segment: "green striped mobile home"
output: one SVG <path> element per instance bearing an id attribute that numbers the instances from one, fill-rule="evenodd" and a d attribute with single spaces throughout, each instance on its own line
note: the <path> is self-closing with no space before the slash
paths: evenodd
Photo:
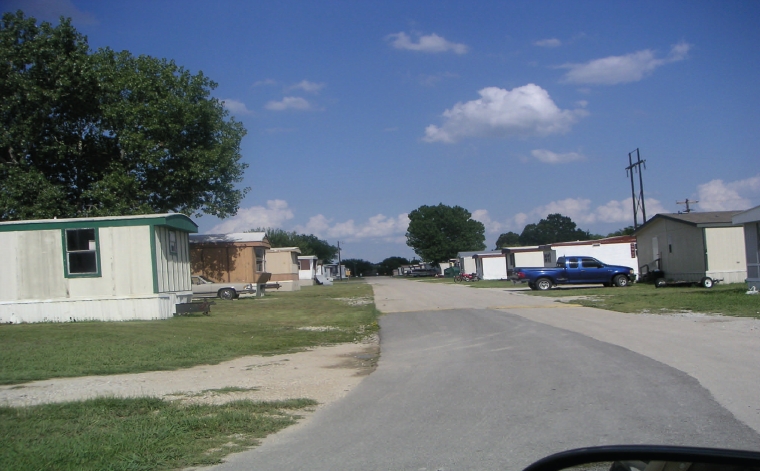
<path id="1" fill-rule="evenodd" d="M 166 319 L 176 313 L 176 304 L 190 301 L 192 297 L 188 235 L 197 232 L 197 225 L 187 216 L 180 214 L 147 215 L 17 221 L 0 223 L 0 260 L 4 261 L 0 274 L 0 323 L 85 321 L 92 320 L 108 321 Z"/>

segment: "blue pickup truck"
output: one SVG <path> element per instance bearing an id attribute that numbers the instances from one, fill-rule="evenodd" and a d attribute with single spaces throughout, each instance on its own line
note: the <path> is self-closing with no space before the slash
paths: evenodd
<path id="1" fill-rule="evenodd" d="M 580 256 L 564 256 L 557 259 L 556 267 L 552 268 L 539 267 L 529 268 L 515 268 L 511 277 L 512 281 L 526 283 L 532 290 L 547 290 L 561 284 L 591 284 L 600 283 L 606 286 L 613 286 L 624 287 L 635 281 L 636 276 L 633 268 L 622 266 L 608 265 L 592 257 Z"/>

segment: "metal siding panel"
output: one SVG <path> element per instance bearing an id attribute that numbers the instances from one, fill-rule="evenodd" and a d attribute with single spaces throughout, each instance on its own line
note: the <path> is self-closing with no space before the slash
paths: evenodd
<path id="1" fill-rule="evenodd" d="M 4 233 L 0 233 L 0 257 L 3 261 L 5 269 L 0 270 L 0 286 L 3 286 L 0 290 L 0 301 L 13 300 L 19 299 L 18 294 L 20 275 L 20 268 L 18 246 L 18 233 L 14 232 L 8 232 Z"/>
<path id="2" fill-rule="evenodd" d="M 16 299 L 47 299 L 67 296 L 67 282 L 63 272 L 63 260 L 61 236 L 61 230 L 37 231 L 19 232 L 16 239 L 17 264 L 15 265 L 17 284 Z"/>
<path id="3" fill-rule="evenodd" d="M 726 227 L 724 228 L 705 228 L 705 234 L 707 251 L 710 271 L 739 271 L 746 270 L 746 255 L 745 248 L 744 231 L 742 227 Z"/>
<path id="4" fill-rule="evenodd" d="M 114 295 L 136 295 L 153 293 L 151 257 L 150 250 L 150 226 L 131 226 L 108 229 L 112 243 L 112 262 L 111 271 L 114 282 Z M 101 232 L 106 230 L 101 228 Z"/>

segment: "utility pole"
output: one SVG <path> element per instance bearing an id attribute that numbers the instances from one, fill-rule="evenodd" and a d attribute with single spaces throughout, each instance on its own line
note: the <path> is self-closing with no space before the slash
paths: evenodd
<path id="1" fill-rule="evenodd" d="M 645 170 L 646 166 L 645 164 L 646 160 L 641 160 L 639 149 L 637 149 L 629 153 L 629 165 L 626 169 L 626 174 L 630 175 L 631 183 L 633 209 L 634 223 L 634 230 L 638 228 L 638 211 L 641 210 L 643 218 L 642 224 L 646 223 L 646 216 L 644 200 L 643 179 L 641 165 Z M 639 196 L 637 197 L 635 189 L 634 176 L 635 171 L 639 173 Z M 637 156 L 637 161 L 634 163 L 631 156 L 635 153 Z"/>
<path id="2" fill-rule="evenodd" d="M 339 278 L 341 281 L 343 278 L 343 272 L 341 268 L 341 253 L 340 255 L 341 250 L 340 246 L 340 242 L 338 240 L 337 244 L 338 250 L 338 268 L 337 266 Z"/>
<path id="3" fill-rule="evenodd" d="M 679 211 L 679 214 L 685 213 L 689 213 L 693 210 L 690 208 L 690 204 L 696 204 L 700 202 L 698 201 L 692 201 L 687 198 L 685 201 L 678 201 L 675 203 L 680 204 L 684 204 L 687 208 L 683 211 Z"/>

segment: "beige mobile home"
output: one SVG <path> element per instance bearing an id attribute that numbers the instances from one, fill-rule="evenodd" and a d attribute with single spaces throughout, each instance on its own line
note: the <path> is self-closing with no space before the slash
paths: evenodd
<path id="1" fill-rule="evenodd" d="M 300 249 L 296 247 L 286 247 L 284 248 L 272 248 L 267 250 L 267 264 L 268 270 L 271 274 L 270 282 L 280 284 L 276 291 L 295 291 L 300 290 L 299 275 L 299 266 L 298 257 L 300 254 Z"/>
<path id="2" fill-rule="evenodd" d="M 0 223 L 0 258 L 5 266 L 0 271 L 0 323 L 89 321 L 93 320 L 106 321 L 166 319 L 176 312 L 176 304 L 190 301 L 192 297 L 188 235 L 198 230 L 196 224 L 183 214 L 155 214 L 131 216 L 18 221 Z"/>
<path id="3" fill-rule="evenodd" d="M 743 227 L 733 225 L 732 218 L 740 211 L 720 211 L 716 212 L 695 212 L 680 214 L 658 214 L 636 230 L 640 274 L 644 276 L 657 270 L 663 272 L 665 281 L 699 283 L 705 286 L 711 286 L 714 281 L 729 283 L 743 282 L 747 275 L 746 260 L 744 250 L 745 244 Z"/>
<path id="4" fill-rule="evenodd" d="M 749 210 L 736 214 L 732 219 L 733 224 L 742 224 L 744 233 L 745 243 L 745 254 L 747 270 L 747 276 L 746 281 L 750 289 L 760 290 L 760 205 Z"/>

